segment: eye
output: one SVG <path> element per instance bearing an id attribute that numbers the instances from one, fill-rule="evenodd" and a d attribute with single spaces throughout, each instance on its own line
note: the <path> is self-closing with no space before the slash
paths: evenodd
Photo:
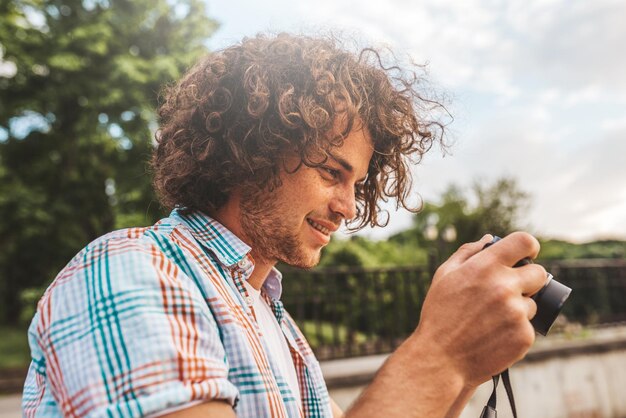
<path id="1" fill-rule="evenodd" d="M 331 168 L 332 167 L 321 166 L 319 168 L 323 178 L 327 180 L 336 180 L 340 178 L 341 174 L 339 170 Z"/>

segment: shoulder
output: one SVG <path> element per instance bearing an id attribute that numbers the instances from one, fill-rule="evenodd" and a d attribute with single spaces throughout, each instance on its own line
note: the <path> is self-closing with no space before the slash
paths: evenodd
<path id="1" fill-rule="evenodd" d="M 58 287 L 62 287 L 72 281 L 83 279 L 94 274 L 105 275 L 113 270 L 122 269 L 127 269 L 137 266 L 148 266 L 154 258 L 158 258 L 163 252 L 162 248 L 163 244 L 158 240 L 168 240 L 169 231 L 164 233 L 156 225 L 150 227 L 121 229 L 106 234 L 91 242 L 75 255 L 72 259 L 59 273 L 51 284 L 46 293 L 52 292 Z"/>
<path id="2" fill-rule="evenodd" d="M 40 300 L 38 306 L 38 311 L 74 310 L 69 305 L 76 307 L 93 303 L 93 298 L 104 299 L 112 296 L 135 292 L 159 291 L 164 280 L 172 278 L 182 281 L 184 274 L 178 266 L 179 262 L 188 257 L 179 242 L 185 239 L 184 225 L 166 218 L 149 227 L 129 228 L 114 231 L 97 238 L 79 251 L 54 279 Z"/>
<path id="3" fill-rule="evenodd" d="M 160 220 L 152 226 L 127 228 L 110 232 L 92 241 L 79 252 L 58 275 L 54 282 L 62 281 L 65 277 L 73 275 L 76 270 L 83 270 L 92 267 L 94 262 L 109 263 L 108 268 L 115 268 L 120 263 L 128 262 L 140 264 L 160 263 L 162 257 L 178 259 L 184 255 L 184 249 L 194 253 L 199 247 L 187 225 L 175 217 L 169 217 Z"/>
<path id="4" fill-rule="evenodd" d="M 123 229 L 109 233 L 95 240 L 82 249 L 58 275 L 41 300 L 29 331 L 29 337 L 34 363 L 45 365 L 38 372 L 68 399 L 75 400 L 83 410 L 93 410 L 98 415 L 122 405 L 131 397 L 145 415 L 200 399 L 226 399 L 232 405 L 237 395 L 237 389 L 227 380 L 228 369 L 217 323 L 187 266 L 193 262 L 193 255 L 183 246 L 200 246 L 192 240 L 185 226 L 178 223 L 168 223 L 167 219 L 151 227 Z M 120 376 L 124 377 L 124 384 L 110 385 Z"/>

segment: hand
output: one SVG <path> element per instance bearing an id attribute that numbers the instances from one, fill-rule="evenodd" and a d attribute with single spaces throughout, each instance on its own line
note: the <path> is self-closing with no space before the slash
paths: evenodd
<path id="1" fill-rule="evenodd" d="M 536 313 L 536 304 L 529 296 L 540 290 L 546 282 L 546 271 L 541 265 L 531 264 L 516 268 L 511 267 L 524 257 L 535 258 L 539 251 L 539 242 L 528 233 L 515 232 L 483 251 L 483 247 L 493 239 L 488 234 L 479 241 L 463 245 L 437 271 L 423 306 L 420 323 L 413 337 L 423 344 L 426 340 L 430 347 L 435 350 L 461 375 L 468 386 L 476 386 L 488 380 L 525 356 L 534 341 L 535 333 L 529 321 Z"/>

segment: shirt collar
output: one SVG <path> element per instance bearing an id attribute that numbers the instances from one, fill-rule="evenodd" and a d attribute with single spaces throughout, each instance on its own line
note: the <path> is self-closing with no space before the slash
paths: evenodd
<path id="1" fill-rule="evenodd" d="M 197 211 L 193 211 L 185 214 L 181 213 L 180 209 L 177 208 L 172 211 L 170 217 L 178 219 L 188 226 L 191 233 L 200 244 L 213 253 L 220 263 L 230 269 L 241 267 L 246 273 L 246 281 L 253 270 L 253 263 L 249 263 L 253 258 L 249 255 L 251 248 L 227 228 L 217 221 L 204 213 Z M 279 300 L 282 293 L 282 275 L 276 268 L 272 268 L 265 281 L 263 287 L 268 296 L 274 300 Z"/>
<path id="2" fill-rule="evenodd" d="M 280 299 L 281 294 L 282 290 L 282 275 L 277 269 L 273 268 L 270 272 L 267 278 L 264 283 L 263 288 L 265 293 L 272 301 L 276 301 Z M 257 290 L 246 280 L 245 282 L 246 288 L 249 294 L 253 299 L 256 304 L 261 296 L 261 292 Z"/>
<path id="3" fill-rule="evenodd" d="M 249 253 L 251 248 L 237 237 L 237 236 L 224 226 L 214 219 L 200 212 L 196 211 L 182 214 L 180 209 L 174 209 L 170 216 L 179 220 L 189 227 L 191 233 L 200 244 L 213 253 L 224 266 L 231 268 L 244 259 Z"/>
<path id="4" fill-rule="evenodd" d="M 263 287 L 267 295 L 273 300 L 279 300 L 281 296 L 282 292 L 282 275 L 279 270 L 273 267 L 265 281 Z"/>

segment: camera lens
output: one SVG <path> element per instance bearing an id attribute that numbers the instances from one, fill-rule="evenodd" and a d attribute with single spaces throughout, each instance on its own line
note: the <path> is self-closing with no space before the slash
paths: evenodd
<path id="1" fill-rule="evenodd" d="M 537 312 L 531 323 L 537 332 L 545 336 L 556 319 L 560 312 L 565 302 L 568 298 L 572 289 L 553 279 L 551 274 L 548 272 L 548 281 L 544 287 L 531 298 L 537 303 Z"/>

